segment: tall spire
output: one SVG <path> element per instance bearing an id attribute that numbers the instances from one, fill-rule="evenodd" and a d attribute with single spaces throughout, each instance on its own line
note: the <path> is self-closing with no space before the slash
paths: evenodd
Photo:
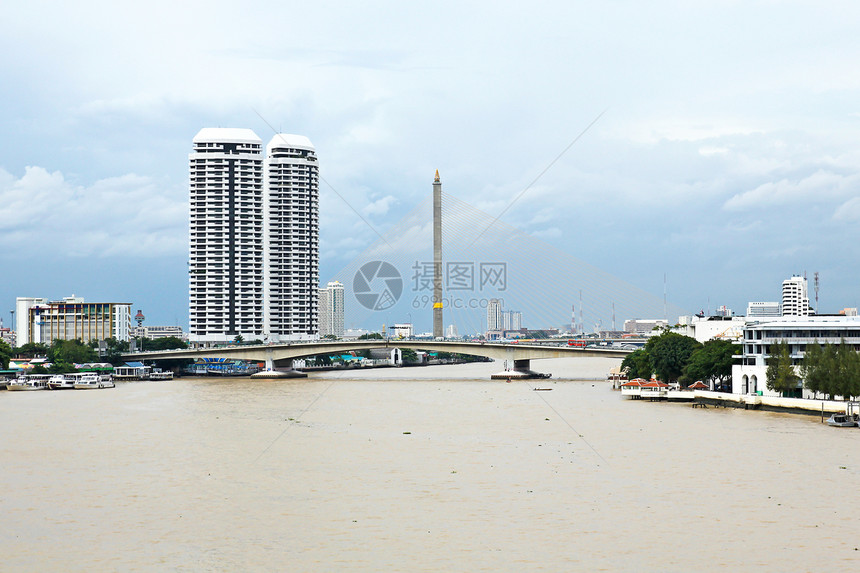
<path id="1" fill-rule="evenodd" d="M 434 274 L 433 283 L 434 287 L 433 306 L 433 333 L 435 339 L 444 337 L 443 324 L 443 300 L 442 277 L 442 198 L 440 176 L 437 168 L 433 185 L 433 230 Z"/>

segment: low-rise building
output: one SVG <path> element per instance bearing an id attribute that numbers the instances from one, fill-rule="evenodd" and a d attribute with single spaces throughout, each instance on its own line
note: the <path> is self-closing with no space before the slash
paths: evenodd
<path id="1" fill-rule="evenodd" d="M 821 315 L 809 316 L 784 316 L 767 320 L 748 320 L 743 330 L 742 345 L 742 353 L 732 368 L 732 392 L 736 394 L 761 393 L 766 396 L 779 396 L 780 393 L 766 389 L 767 360 L 773 344 L 785 342 L 789 345 L 790 353 L 796 372 L 800 375 L 799 368 L 808 346 L 812 344 L 840 344 L 843 340 L 856 350 L 860 350 L 860 316 Z M 802 390 L 804 396 L 809 395 L 808 391 Z"/>
<path id="2" fill-rule="evenodd" d="M 186 336 L 181 326 L 139 326 L 131 328 L 131 337 L 138 338 L 157 339 L 162 338 L 173 337 L 185 340 Z"/>

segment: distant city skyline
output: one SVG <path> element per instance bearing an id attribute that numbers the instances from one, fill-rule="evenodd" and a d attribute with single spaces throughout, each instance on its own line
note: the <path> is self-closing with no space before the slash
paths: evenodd
<path id="1" fill-rule="evenodd" d="M 88 300 L 124 300 L 145 311 L 148 324 L 187 326 L 188 228 L 187 142 L 203 126 L 245 126 L 267 140 L 279 131 L 305 134 L 326 159 L 320 182 L 320 283 L 324 285 L 418 205 L 431 200 L 427 176 L 440 169 L 447 193 L 569 254 L 691 312 L 726 306 L 740 312 L 751 301 L 780 301 L 779 283 L 790 275 L 820 273 L 819 312 L 860 306 L 860 224 L 860 88 L 855 71 L 860 55 L 860 6 L 848 3 L 702 2 L 680 8 L 677 3 L 617 4 L 547 2 L 531 7 L 527 25 L 521 13 L 483 2 L 460 5 L 305 5 L 300 12 L 283 3 L 261 2 L 237 14 L 231 4 L 208 3 L 205 24 L 197 7 L 178 4 L 104 5 L 86 0 L 70 5 L 9 4 L 0 23 L 0 67 L 5 81 L 0 100 L 0 269 L 0 311 L 7 326 L 17 297 L 35 293 L 57 300 L 76 292 Z M 415 313 L 416 330 L 428 329 Z M 569 322 L 569 310 L 556 323 Z"/>

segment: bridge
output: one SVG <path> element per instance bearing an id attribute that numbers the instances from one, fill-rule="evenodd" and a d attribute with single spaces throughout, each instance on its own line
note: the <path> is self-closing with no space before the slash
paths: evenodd
<path id="1" fill-rule="evenodd" d="M 428 341 L 401 339 L 376 339 L 371 340 L 302 342 L 256 345 L 238 345 L 234 346 L 127 353 L 122 356 L 127 360 L 191 359 L 202 358 L 228 358 L 261 362 L 265 362 L 267 371 L 291 371 L 294 359 L 324 354 L 338 354 L 350 351 L 384 348 L 409 348 L 415 350 L 433 351 L 472 355 L 507 361 L 513 365 L 511 377 L 532 377 L 536 375 L 530 368 L 530 361 L 534 359 L 601 357 L 606 358 L 624 358 L 633 350 L 607 347 L 587 347 L 549 346 L 536 344 L 490 343 L 459 341 Z"/>

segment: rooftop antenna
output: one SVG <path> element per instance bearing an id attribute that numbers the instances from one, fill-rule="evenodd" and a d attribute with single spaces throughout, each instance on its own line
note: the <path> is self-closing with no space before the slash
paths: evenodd
<path id="1" fill-rule="evenodd" d="M 819 272 L 815 270 L 814 275 L 814 281 L 815 303 L 815 312 L 819 314 Z"/>
<path id="2" fill-rule="evenodd" d="M 664 273 L 664 318 L 668 323 L 667 302 L 667 285 L 666 287 L 667 280 L 667 276 L 665 272 Z"/>

